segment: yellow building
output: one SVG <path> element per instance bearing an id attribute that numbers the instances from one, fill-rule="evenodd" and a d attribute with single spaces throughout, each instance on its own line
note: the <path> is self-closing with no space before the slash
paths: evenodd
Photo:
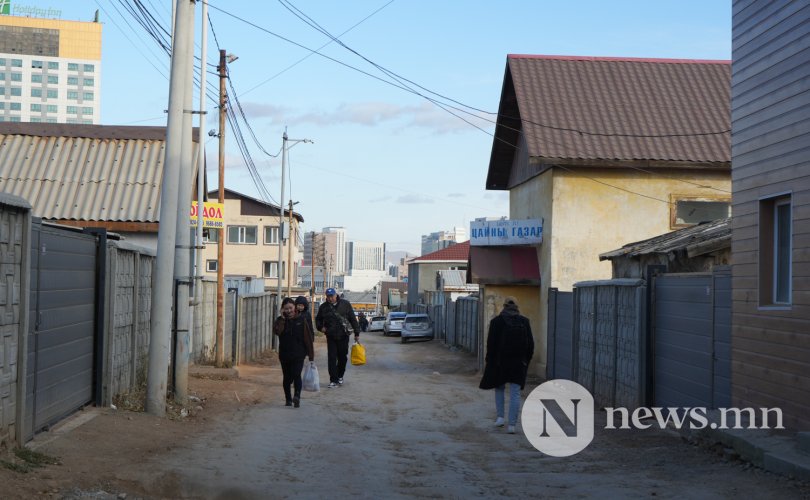
<path id="1" fill-rule="evenodd" d="M 102 23 L 97 22 L 86 22 L 11 15 L 6 13 L 27 13 L 31 15 L 53 15 L 57 12 L 52 9 L 33 9 L 5 2 L 0 9 L 0 79 L 5 85 L 0 86 L 0 121 L 58 123 L 96 124 L 100 122 L 101 63 Z"/>
<path id="2" fill-rule="evenodd" d="M 291 218 L 288 209 L 283 212 L 283 223 L 289 226 L 291 221 L 290 237 L 282 241 L 282 264 L 280 272 L 278 268 L 279 254 L 279 237 L 285 235 L 280 229 L 280 217 L 281 211 L 278 206 L 253 198 L 225 188 L 225 200 L 223 212 L 225 242 L 223 262 L 223 272 L 226 277 L 247 277 L 264 278 L 264 287 L 275 291 L 281 277 L 281 286 L 286 288 L 290 277 L 289 285 L 295 286 L 302 253 L 298 244 L 300 223 L 304 221 L 300 214 L 293 212 Z M 220 231 L 212 229 L 208 231 L 208 237 L 203 251 L 204 269 L 208 278 L 216 279 L 218 266 L 217 253 L 217 243 Z M 209 200 L 217 201 L 218 191 L 210 191 Z"/>
<path id="3" fill-rule="evenodd" d="M 610 262 L 600 262 L 598 255 L 633 242 L 708 220 L 729 216 L 731 203 L 729 108 L 730 70 L 729 61 L 709 61 L 509 55 L 507 63 L 486 187 L 510 192 L 510 219 L 541 219 L 544 241 L 536 247 L 541 286 L 523 285 L 518 275 L 510 282 L 483 282 L 483 328 L 499 310 L 502 296 L 515 295 L 521 302 L 521 312 L 531 320 L 537 348 L 529 372 L 545 378 L 549 287 L 568 292 L 579 281 L 611 278 Z M 476 276 L 474 259 L 471 271 Z"/>

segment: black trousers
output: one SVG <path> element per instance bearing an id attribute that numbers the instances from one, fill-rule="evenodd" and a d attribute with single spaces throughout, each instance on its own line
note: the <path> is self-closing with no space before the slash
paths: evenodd
<path id="1" fill-rule="evenodd" d="M 328 357 L 328 369 L 331 382 L 337 383 L 339 379 L 344 376 L 347 362 L 349 343 L 349 335 L 340 339 L 336 339 L 332 337 L 327 337 Z"/>
<path id="2" fill-rule="evenodd" d="M 304 362 L 304 358 L 298 359 L 291 359 L 280 361 L 283 375 L 283 382 L 282 380 L 286 401 L 292 401 L 291 384 L 294 385 L 295 397 L 300 397 L 302 386 L 302 371 Z"/>

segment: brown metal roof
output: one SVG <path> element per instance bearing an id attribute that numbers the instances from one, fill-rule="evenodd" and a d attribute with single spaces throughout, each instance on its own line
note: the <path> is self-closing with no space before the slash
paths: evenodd
<path id="1" fill-rule="evenodd" d="M 34 215 L 47 219 L 91 221 L 158 222 L 159 213 L 160 187 L 162 181 L 166 127 L 131 127 L 90 125 L 21 123 L 0 123 L 0 191 L 23 197 L 31 203 Z M 196 184 L 196 168 L 192 182 Z"/>
<path id="2" fill-rule="evenodd" d="M 620 166 L 629 162 L 643 162 L 647 165 L 730 168 L 730 61 L 508 55 L 487 184 L 488 189 L 506 189 L 517 145 L 524 139 L 531 162 L 538 164 Z"/>

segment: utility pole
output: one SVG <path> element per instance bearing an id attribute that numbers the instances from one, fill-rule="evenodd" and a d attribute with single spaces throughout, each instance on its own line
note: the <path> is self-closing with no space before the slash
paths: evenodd
<path id="1" fill-rule="evenodd" d="M 289 203 L 289 210 L 288 214 L 289 218 L 289 229 L 288 248 L 287 271 L 287 296 L 291 296 L 292 269 L 291 267 L 292 259 L 293 225 L 292 223 L 293 217 L 293 206 L 299 202 L 293 202 L 290 198 Z"/>
<path id="2" fill-rule="evenodd" d="M 177 210 L 174 276 L 176 287 L 175 337 L 174 376 L 173 390 L 175 400 L 184 404 L 188 395 L 188 370 L 190 354 L 190 307 L 189 300 L 192 269 L 191 264 L 191 230 L 189 222 L 189 211 L 191 204 L 192 154 L 193 94 L 190 84 L 193 80 L 193 57 L 186 57 L 184 61 L 184 78 L 187 83 L 186 90 L 183 100 L 183 109 L 181 155 L 180 171 L 178 180 L 179 190 L 177 194 L 178 202 Z M 190 51 L 193 55 L 193 41 L 194 11 L 189 9 L 188 18 L 191 47 Z M 202 142 L 202 137 L 197 138 Z"/>
<path id="3" fill-rule="evenodd" d="M 193 3 L 188 0 L 177 0 L 171 63 L 171 72 L 168 107 L 167 133 L 163 176 L 161 184 L 160 217 L 157 251 L 151 298 L 152 309 L 147 384 L 146 411 L 151 415 L 164 416 L 166 408 L 166 397 L 172 321 L 172 295 L 178 207 L 178 189 L 182 148 L 185 93 L 191 91 L 191 82 L 185 81 L 186 61 L 193 57 L 193 32 L 192 28 L 194 8 Z"/>
<path id="4" fill-rule="evenodd" d="M 202 282 L 204 270 L 203 265 L 203 254 L 204 246 L 203 239 L 205 187 L 205 142 L 202 137 L 206 126 L 206 92 L 202 90 L 199 94 L 198 146 L 195 159 L 195 163 L 197 170 L 197 207 L 198 211 L 195 241 L 195 278 L 193 290 L 193 295 L 190 299 L 193 304 L 192 332 L 202 328 L 204 311 L 203 306 L 203 291 Z M 201 44 L 200 67 L 200 88 L 206 90 L 207 32 L 207 22 L 208 2 L 202 2 L 201 15 Z"/>
<path id="5" fill-rule="evenodd" d="M 217 263 L 217 296 L 216 345 L 216 366 L 224 367 L 224 248 L 226 236 L 226 226 L 219 229 Z M 225 125 L 227 98 L 225 83 L 227 75 L 226 60 L 226 51 L 221 48 L 218 68 L 220 81 L 219 92 L 219 146 L 218 169 L 218 202 L 224 205 L 224 171 L 225 149 Z"/>
<path id="6" fill-rule="evenodd" d="M 314 141 L 307 139 L 299 139 L 289 140 L 285 129 L 283 136 L 282 148 L 281 183 L 281 195 L 279 203 L 279 227 L 278 250 L 277 273 L 278 277 L 276 307 L 276 316 L 280 315 L 282 294 L 283 247 L 283 236 L 284 216 L 283 211 L 285 203 L 285 177 L 287 158 L 288 142 L 293 142 L 293 146 L 299 142 L 310 143 Z M 290 227 L 288 236 L 292 236 L 292 230 Z M 288 274 L 287 279 L 289 284 L 290 277 Z"/>

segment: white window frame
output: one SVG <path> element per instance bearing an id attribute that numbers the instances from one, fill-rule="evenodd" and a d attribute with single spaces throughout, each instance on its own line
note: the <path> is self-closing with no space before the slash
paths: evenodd
<path id="1" fill-rule="evenodd" d="M 264 245 L 277 245 L 279 242 L 280 229 L 279 226 L 264 226 Z M 268 241 L 268 231 L 269 229 L 272 237 L 272 232 L 275 232 L 275 238 L 270 238 Z"/>
<path id="2" fill-rule="evenodd" d="M 206 272 L 211 272 L 209 273 L 218 272 L 218 260 L 214 259 L 209 259 L 207 260 L 206 261 Z"/>
<path id="3" fill-rule="evenodd" d="M 262 276 L 266 278 L 279 279 L 278 272 L 278 261 L 262 261 Z M 275 267 L 276 273 L 272 273 L 273 268 Z M 282 271 L 284 266 L 282 264 Z"/>
<path id="4" fill-rule="evenodd" d="M 227 227 L 227 236 L 226 236 L 228 245 L 229 244 L 246 245 L 253 245 L 257 244 L 257 236 L 258 228 L 257 226 L 237 225 L 233 225 Z M 238 241 L 231 241 L 231 228 L 238 228 Z M 247 242 L 248 229 L 253 229 L 254 233 L 252 242 Z"/>

